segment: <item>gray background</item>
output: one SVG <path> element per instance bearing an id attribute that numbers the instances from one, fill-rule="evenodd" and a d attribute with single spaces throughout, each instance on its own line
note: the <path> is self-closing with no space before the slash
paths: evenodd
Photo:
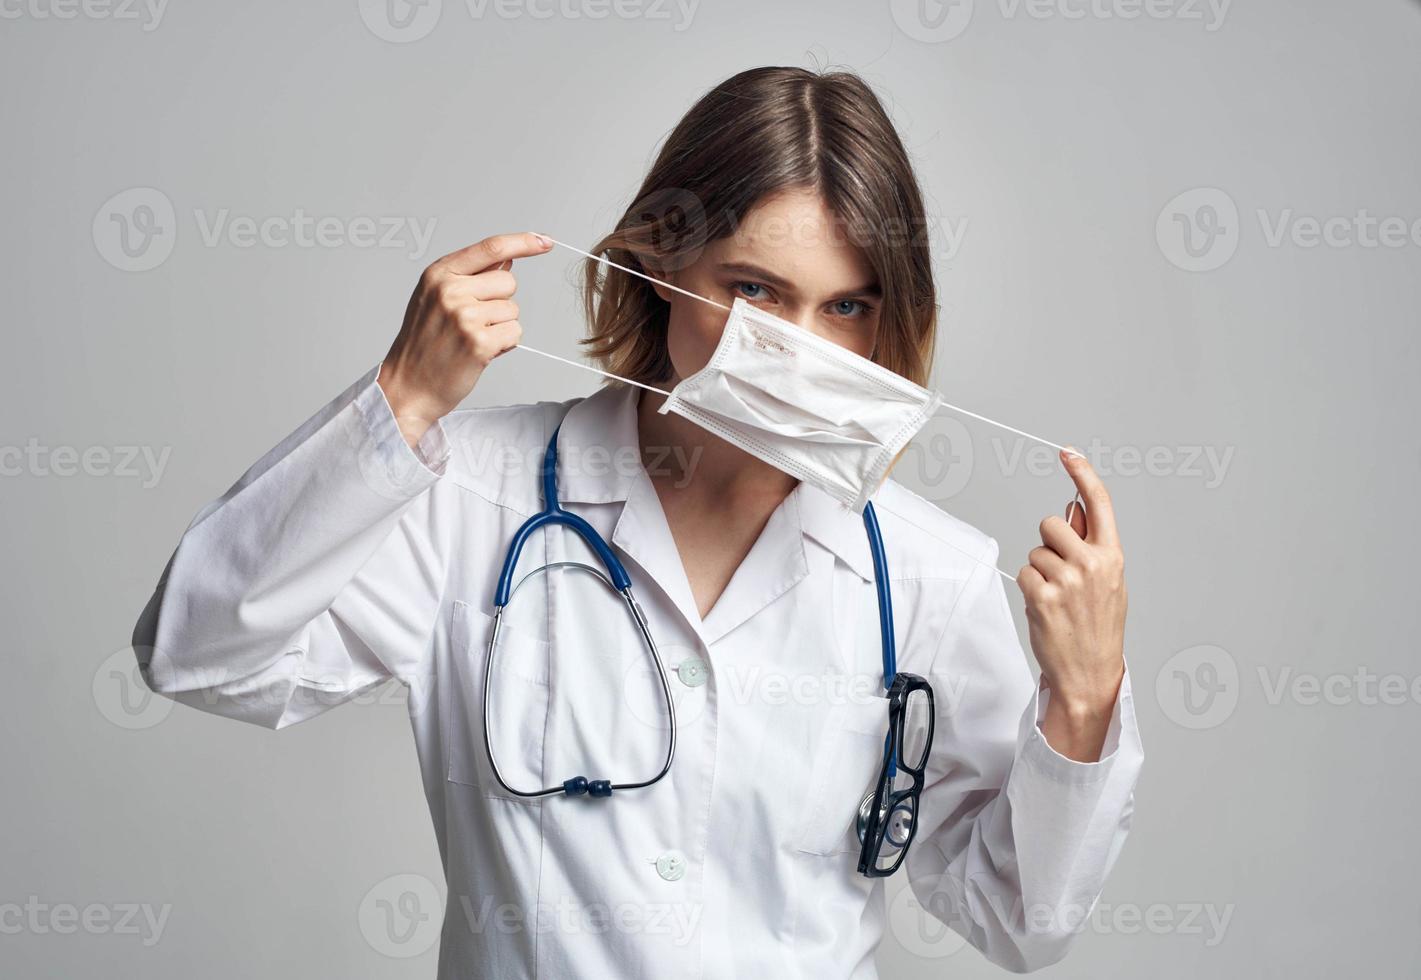
<path id="1" fill-rule="evenodd" d="M 376 2 L 200 4 L 175 0 L 161 12 L 28 0 L 0 18 L 5 380 L 0 426 L 5 567 L 0 597 L 9 639 L 0 907 L 0 972 L 12 977 L 432 977 L 426 930 L 401 946 L 371 927 L 371 902 L 441 878 L 400 693 L 391 690 L 278 735 L 134 696 L 125 676 L 129 629 L 190 516 L 270 446 L 384 355 L 417 272 L 437 255 L 489 233 L 532 228 L 587 245 L 627 203 L 659 140 L 700 92 L 729 73 L 757 64 L 841 64 L 861 71 L 885 97 L 917 164 L 937 226 L 944 323 L 935 380 L 953 402 L 1094 451 L 1118 503 L 1132 588 L 1128 648 L 1148 758 L 1133 837 L 1074 953 L 1050 976 L 1402 976 L 1417 963 L 1416 685 L 1417 395 L 1421 225 L 1383 246 L 1355 230 L 1310 247 L 1308 219 L 1421 218 L 1421 6 L 1403 1 L 1240 0 L 1223 11 L 1187 0 L 1012 3 L 701 2 L 697 7 L 443 1 L 399 33 Z M 1000 539 L 1012 568 L 1023 561 L 1041 515 L 1065 505 L 1065 479 L 989 429 L 941 419 L 899 469 L 899 478 Z M 879 957 L 886 977 L 992 976 L 999 972 L 926 921 L 894 882 L 893 933 Z M 528 341 L 568 355 L 579 332 L 568 252 L 519 266 Z M 591 375 L 515 353 L 488 371 L 472 402 L 566 398 L 592 390 Z M 215 221 L 291 217 L 300 209 L 356 236 L 311 246 L 203 234 Z M 361 246 L 359 218 L 435 220 L 429 249 Z M 131 257 L 117 236 L 125 219 L 160 231 Z M 160 934 L 127 913 L 131 907 L 167 917 Z M 143 448 L 164 466 L 122 460 Z"/>

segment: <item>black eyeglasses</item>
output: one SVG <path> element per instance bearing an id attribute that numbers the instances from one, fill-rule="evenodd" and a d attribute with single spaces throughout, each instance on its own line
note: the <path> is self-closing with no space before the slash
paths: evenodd
<path id="1" fill-rule="evenodd" d="M 857 871 L 870 878 L 891 876 L 902 865 L 916 832 L 919 799 L 925 782 L 925 770 L 934 734 L 934 704 L 932 687 L 923 677 L 897 672 L 889 690 L 889 730 L 886 740 L 882 767 L 873 791 L 861 803 L 858 820 L 858 834 L 862 845 Z"/>

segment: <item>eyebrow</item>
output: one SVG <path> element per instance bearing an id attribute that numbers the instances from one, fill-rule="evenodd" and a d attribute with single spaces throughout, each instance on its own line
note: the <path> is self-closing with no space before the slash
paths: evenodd
<path id="1" fill-rule="evenodd" d="M 794 285 L 787 280 L 762 267 L 751 263 L 737 262 L 719 263 L 717 269 L 723 272 L 741 275 L 753 280 L 762 281 L 771 286 L 782 289 L 791 289 Z M 851 296 L 867 296 L 876 298 L 882 296 L 881 289 L 875 281 L 855 288 L 837 291 L 838 295 Z"/>

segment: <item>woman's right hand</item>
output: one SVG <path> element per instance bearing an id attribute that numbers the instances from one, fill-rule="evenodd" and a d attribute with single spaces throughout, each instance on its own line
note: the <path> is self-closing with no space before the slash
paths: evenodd
<path id="1" fill-rule="evenodd" d="M 518 344 L 521 336 L 517 305 L 512 299 L 517 283 L 511 269 L 513 259 L 546 253 L 553 245 L 550 239 L 531 233 L 492 236 L 436 260 L 423 273 L 410 299 L 401 329 L 379 371 L 378 381 L 407 442 L 414 447 L 432 424 L 454 409 L 471 391 L 491 360 Z"/>

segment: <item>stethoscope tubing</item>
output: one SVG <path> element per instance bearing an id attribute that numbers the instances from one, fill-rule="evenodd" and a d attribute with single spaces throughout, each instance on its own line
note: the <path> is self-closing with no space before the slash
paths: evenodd
<path id="1" fill-rule="evenodd" d="M 558 502 L 556 480 L 558 430 L 554 432 L 545 452 L 541 475 L 544 509 L 527 520 L 516 533 L 505 558 L 495 592 L 494 612 L 485 659 L 482 720 L 486 755 L 495 779 L 506 791 L 523 798 L 543 798 L 561 793 L 569 796 L 610 797 L 614 791 L 647 788 L 667 776 L 674 760 L 678 734 L 674 699 L 664 663 L 650 630 L 646 615 L 632 592 L 630 577 L 608 544 L 585 520 L 563 509 Z M 667 713 L 668 728 L 667 749 L 660 771 L 648 779 L 619 782 L 575 776 L 558 785 L 529 791 L 512 786 L 505 778 L 497 762 L 492 746 L 490 695 L 504 612 L 517 592 L 529 579 L 553 569 L 569 568 L 588 571 L 621 596 L 641 638 L 653 660 Z M 513 584 L 512 577 L 523 547 L 535 530 L 556 524 L 566 525 L 585 540 L 605 566 L 606 573 L 580 562 L 564 561 L 544 564 Z"/>
<path id="2" fill-rule="evenodd" d="M 608 543 L 584 520 L 559 506 L 557 491 L 558 430 L 554 431 L 545 452 L 541 470 L 543 509 L 522 524 L 512 539 L 496 585 L 493 616 L 484 664 L 483 723 L 485 750 L 494 778 L 507 791 L 520 798 L 541 798 L 556 795 L 608 797 L 615 791 L 650 787 L 668 774 L 673 762 L 678 736 L 675 706 L 667 673 L 644 612 L 632 593 L 630 578 Z M 490 695 L 504 612 L 514 596 L 530 578 L 553 569 L 572 568 L 592 573 L 622 598 L 655 665 L 668 720 L 667 752 L 659 772 L 647 779 L 622 782 L 578 776 L 567 779 L 562 784 L 534 790 L 520 789 L 506 781 L 493 752 L 490 719 Z M 585 540 L 601 561 L 607 573 L 580 562 L 562 561 L 542 565 L 514 583 L 512 578 L 523 547 L 534 531 L 556 524 L 567 526 Z M 896 671 L 896 653 L 891 590 L 882 535 L 872 503 L 866 503 L 863 518 L 874 566 L 885 688 L 891 687 Z"/>

